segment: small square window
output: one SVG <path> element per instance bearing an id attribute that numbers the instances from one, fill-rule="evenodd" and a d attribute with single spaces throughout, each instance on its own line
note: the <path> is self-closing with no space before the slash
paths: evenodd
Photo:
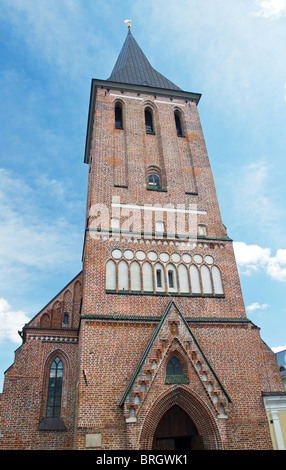
<path id="1" fill-rule="evenodd" d="M 148 179 L 148 183 L 150 188 L 160 188 L 160 177 L 156 174 L 152 174 L 154 173 L 150 174 L 149 173 Z"/>
<path id="2" fill-rule="evenodd" d="M 120 219 L 118 218 L 112 218 L 111 221 L 111 228 L 115 229 L 119 229 L 120 225 Z"/>
<path id="3" fill-rule="evenodd" d="M 207 234 L 206 226 L 204 225 L 199 225 L 198 228 L 198 234 L 202 236 L 206 236 Z"/>
<path id="4" fill-rule="evenodd" d="M 164 224 L 164 222 L 163 221 L 159 221 L 157 222 L 156 223 L 156 232 L 159 233 L 163 233 L 165 229 Z"/>

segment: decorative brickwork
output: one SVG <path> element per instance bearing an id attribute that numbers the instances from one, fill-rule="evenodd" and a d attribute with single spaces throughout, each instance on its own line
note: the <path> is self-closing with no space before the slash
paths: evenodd
<path id="1" fill-rule="evenodd" d="M 272 449 L 262 392 L 282 392 L 283 388 L 275 356 L 260 338 L 259 329 L 247 319 L 231 240 L 222 222 L 209 160 L 197 108 L 200 95 L 182 91 L 174 85 L 171 90 L 157 85 L 160 76 L 150 69 L 140 51 L 140 63 L 146 65 L 139 75 L 149 72 L 153 84 L 92 80 L 85 160 L 89 168 L 82 272 L 24 327 L 22 332 L 23 344 L 16 350 L 14 363 L 6 373 L 0 408 L 1 432 L 0 449 L 151 449 L 163 445 L 199 445 L 205 449 Z M 162 437 L 159 433 L 160 424 L 168 412 L 174 419 Z M 124 68 L 130 80 L 136 72 L 129 68 L 128 55 L 123 54 Z M 62 368 L 54 381 L 51 367 L 56 358 Z M 129 31 L 129 38 L 124 47 L 139 51 Z M 186 420 L 181 427 L 176 415 L 178 408 Z M 53 385 L 58 387 L 57 393 L 50 392 Z M 112 77 L 118 77 L 119 65 Z"/>

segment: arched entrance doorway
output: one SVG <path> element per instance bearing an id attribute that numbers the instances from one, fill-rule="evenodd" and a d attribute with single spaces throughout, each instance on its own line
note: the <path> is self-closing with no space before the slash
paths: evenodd
<path id="1" fill-rule="evenodd" d="M 206 450 L 214 450 L 223 449 L 223 444 L 217 424 L 211 410 L 208 406 L 194 391 L 190 391 L 186 386 L 180 385 L 162 393 L 153 403 L 149 408 L 144 418 L 141 432 L 139 440 L 139 449 L 144 450 L 151 450 L 157 448 L 154 446 L 163 445 L 163 439 L 168 437 L 172 439 L 183 438 L 188 438 L 193 435 L 197 442 L 191 444 L 191 449 L 195 449 L 195 445 L 199 445 Z M 184 445 L 189 445 L 187 440 L 182 439 L 172 444 L 176 446 Z M 185 420 L 179 431 L 175 423 L 181 419 Z M 165 434 L 164 425 L 169 435 Z M 173 420 L 173 424 L 167 424 L 171 422 Z M 161 443 L 158 442 L 162 439 Z"/>
<path id="2" fill-rule="evenodd" d="M 153 450 L 173 450 L 177 451 L 200 450 L 204 448 L 196 427 L 186 412 L 180 407 L 177 405 L 173 405 L 170 409 L 166 411 L 159 422 L 154 435 L 153 442 Z"/>

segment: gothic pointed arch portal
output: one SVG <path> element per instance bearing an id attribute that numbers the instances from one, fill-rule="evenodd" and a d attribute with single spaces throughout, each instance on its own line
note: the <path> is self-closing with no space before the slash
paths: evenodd
<path id="1" fill-rule="evenodd" d="M 197 449 L 212 450 L 224 449 L 217 425 L 210 411 L 202 402 L 199 397 L 192 393 L 188 390 L 181 386 L 174 388 L 156 401 L 149 411 L 144 421 L 140 438 L 139 447 L 142 450 L 150 450 L 154 449 L 163 450 L 193 450 Z M 183 423 L 178 424 L 181 419 Z M 173 424 L 169 421 L 173 420 Z"/>
<path id="2" fill-rule="evenodd" d="M 202 440 L 198 433 L 197 429 L 190 417 L 182 408 L 177 405 L 174 405 L 167 410 L 160 420 L 158 424 L 154 435 L 152 447 L 155 450 L 173 450 L 178 451 L 199 450 L 203 450 L 203 445 Z"/>

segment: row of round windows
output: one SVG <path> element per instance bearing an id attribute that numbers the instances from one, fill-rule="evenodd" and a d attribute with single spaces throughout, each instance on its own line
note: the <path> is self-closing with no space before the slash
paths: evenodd
<path id="1" fill-rule="evenodd" d="M 171 260 L 175 263 L 178 263 L 182 261 L 187 264 L 189 264 L 193 261 L 197 264 L 201 264 L 203 261 L 209 265 L 211 265 L 215 262 L 212 256 L 208 255 L 203 258 L 201 255 L 197 254 L 193 255 L 193 258 L 190 254 L 184 253 L 183 254 L 175 253 L 171 254 L 171 257 L 168 253 L 164 252 L 159 255 L 154 251 L 151 251 L 146 254 L 145 252 L 139 250 L 134 254 L 132 250 L 127 250 L 123 252 L 118 249 L 112 250 L 112 256 L 116 261 L 123 257 L 129 261 L 135 258 L 140 261 L 144 261 L 146 258 L 153 262 L 159 260 L 165 263 Z"/>

